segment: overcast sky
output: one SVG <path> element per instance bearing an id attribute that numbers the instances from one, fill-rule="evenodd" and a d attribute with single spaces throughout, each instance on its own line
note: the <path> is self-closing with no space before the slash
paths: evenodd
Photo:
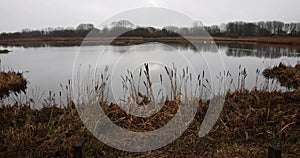
<path id="1" fill-rule="evenodd" d="M 182 13 L 193 19 L 202 21 L 206 25 L 220 24 L 224 22 L 235 21 L 250 21 L 254 22 L 268 20 L 277 20 L 287 22 L 300 22 L 300 0 L 0 0 L 0 32 L 6 32 L 19 31 L 25 28 L 34 29 L 39 29 L 47 27 L 56 27 L 61 26 L 65 27 L 70 26 L 74 27 L 81 23 L 91 23 L 97 26 L 99 24 L 104 20 L 123 11 L 143 7 L 159 7 L 168 8 Z"/>

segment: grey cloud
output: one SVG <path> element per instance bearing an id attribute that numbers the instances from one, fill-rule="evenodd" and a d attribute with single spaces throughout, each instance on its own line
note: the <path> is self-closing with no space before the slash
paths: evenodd
<path id="1" fill-rule="evenodd" d="M 92 23 L 97 25 L 106 19 L 118 13 L 135 8 L 157 6 L 178 11 L 196 20 L 200 20 L 205 24 L 209 25 L 238 20 L 242 21 L 278 20 L 286 22 L 300 22 L 299 6 L 300 1 L 296 0 L 287 0 L 283 1 L 279 0 L 199 0 L 117 0 L 55 0 L 48 1 L 34 0 L 2 0 L 0 3 L 0 17 L 1 21 L 0 26 L 0 32 L 15 31 L 19 31 L 24 28 L 37 29 L 48 27 L 56 27 L 61 26 L 65 27 L 70 26 L 75 26 L 81 23 Z"/>

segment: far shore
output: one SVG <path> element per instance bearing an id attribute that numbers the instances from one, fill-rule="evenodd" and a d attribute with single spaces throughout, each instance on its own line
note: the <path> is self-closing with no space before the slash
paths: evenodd
<path id="1" fill-rule="evenodd" d="M 191 36 L 187 36 L 185 40 L 183 37 L 164 37 L 154 38 L 132 37 L 120 37 L 116 38 L 112 37 L 90 38 L 86 39 L 82 37 L 64 37 L 42 38 L 24 38 L 4 39 L 0 39 L 0 45 L 9 45 L 29 43 L 45 43 L 49 42 L 68 43 L 68 42 L 72 43 L 76 43 L 80 44 L 84 40 L 85 40 L 103 43 L 109 43 L 113 45 L 136 44 L 148 42 L 161 42 L 180 43 L 191 42 L 195 43 L 200 42 L 205 42 L 203 41 L 209 42 L 213 40 L 217 43 L 230 43 L 253 44 L 270 44 L 279 45 L 300 46 L 300 37 L 216 37 L 218 36 L 213 37 Z"/>

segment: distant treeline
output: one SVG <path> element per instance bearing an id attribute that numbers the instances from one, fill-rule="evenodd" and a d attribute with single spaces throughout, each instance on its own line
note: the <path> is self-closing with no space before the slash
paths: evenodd
<path id="1" fill-rule="evenodd" d="M 244 22 L 238 21 L 240 22 L 228 22 L 230 23 L 219 25 L 205 26 L 203 27 L 213 36 L 234 37 L 265 36 L 263 37 L 279 36 L 286 37 L 284 36 L 293 37 L 300 37 L 300 23 L 285 23 L 278 21 L 267 21 L 265 22 L 263 21 L 255 23 Z M 188 28 L 180 28 L 172 26 L 165 27 L 167 28 L 167 29 L 183 35 L 192 36 L 198 36 L 202 34 L 201 28 L 202 30 L 203 28 L 200 24 L 195 23 L 194 27 Z"/>
<path id="2" fill-rule="evenodd" d="M 167 26 L 162 29 L 158 29 L 151 27 L 144 28 L 136 26 L 127 20 L 120 20 L 120 21 L 111 23 L 110 26 L 106 26 L 101 29 L 95 28 L 93 24 L 81 24 L 74 28 L 70 27 L 66 28 L 61 27 L 55 28 L 47 28 L 39 30 L 34 30 L 24 29 L 20 32 L 8 33 L 0 33 L 0 39 L 27 38 L 41 38 L 64 37 L 85 37 L 92 29 L 95 36 L 104 37 L 114 37 L 120 35 L 124 37 L 173 37 L 182 35 L 187 36 L 198 36 L 207 35 L 207 30 L 212 36 L 235 37 L 260 36 L 269 37 L 275 36 L 288 37 L 300 37 L 300 23 L 285 23 L 278 21 L 270 21 L 253 23 L 245 22 L 230 22 L 226 24 L 209 26 L 202 26 L 201 22 L 195 22 L 192 27 L 185 27 Z"/>

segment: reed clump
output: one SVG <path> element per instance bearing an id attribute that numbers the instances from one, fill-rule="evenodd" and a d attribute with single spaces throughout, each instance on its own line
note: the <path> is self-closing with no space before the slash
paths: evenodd
<path id="1" fill-rule="evenodd" d="M 0 74 L 0 99 L 4 98 L 5 97 L 9 96 L 10 93 L 19 93 L 24 92 L 24 94 L 27 87 L 27 81 L 23 76 L 23 74 L 19 72 L 15 72 L 11 71 L 5 72 L 1 71 Z"/>
<path id="2" fill-rule="evenodd" d="M 10 52 L 9 50 L 5 49 L 1 50 L 0 49 L 0 54 L 6 54 Z"/>
<path id="3" fill-rule="evenodd" d="M 281 85 L 286 87 L 289 88 L 298 89 L 300 86 L 300 64 L 295 65 L 294 67 L 286 65 L 282 63 L 279 64 L 279 65 L 272 68 L 265 69 L 263 72 L 263 74 L 266 78 L 277 79 L 280 83 Z"/>
<path id="4" fill-rule="evenodd" d="M 189 127 L 179 138 L 170 144 L 154 151 L 142 153 L 133 153 L 120 151 L 104 144 L 97 140 L 86 128 L 83 124 L 76 110 L 74 103 L 70 100 L 67 106 L 61 106 L 47 101 L 42 109 L 33 109 L 29 104 L 17 105 L 4 105 L 0 107 L 0 157 L 73 157 L 73 146 L 76 141 L 84 139 L 85 143 L 84 149 L 87 157 L 238 157 L 266 157 L 268 146 L 275 145 L 281 148 L 283 153 L 282 157 L 300 157 L 300 90 L 296 89 L 292 91 L 270 91 L 263 89 L 257 89 L 249 90 L 245 89 L 246 70 L 240 69 L 242 73 L 239 77 L 236 90 L 227 92 L 222 113 L 213 128 L 205 137 L 199 138 L 198 133 L 209 106 L 209 100 L 198 99 L 199 106 L 196 115 Z M 148 117 L 138 117 L 127 113 L 116 103 L 107 102 L 105 88 L 103 83 L 107 82 L 106 75 L 102 75 L 103 82 L 99 87 L 95 88 L 101 97 L 99 103 L 108 117 L 117 125 L 128 130 L 141 132 L 146 131 L 152 131 L 165 125 L 176 113 L 179 105 L 183 102 L 190 92 L 192 96 L 202 95 L 205 91 L 209 91 L 211 86 L 204 77 L 204 73 L 198 76 L 198 87 L 190 90 L 186 90 L 185 86 L 190 84 L 191 76 L 187 69 L 183 70 L 184 73 L 180 75 L 176 73 L 176 69 L 166 69 L 171 87 L 170 96 L 162 95 L 164 99 L 162 108 L 155 114 Z M 146 82 L 134 81 L 130 71 L 127 76 L 123 76 L 124 88 L 129 94 L 127 99 L 138 106 L 147 106 L 151 103 L 141 102 L 138 99 L 140 86 L 133 83 L 138 82 L 143 83 L 146 88 L 144 96 L 149 98 L 149 102 L 153 100 L 154 93 L 151 89 L 151 82 L 149 74 L 148 65 L 145 65 Z M 179 83 L 176 76 L 180 76 L 184 82 Z M 230 84 L 234 84 L 231 79 Z"/>

